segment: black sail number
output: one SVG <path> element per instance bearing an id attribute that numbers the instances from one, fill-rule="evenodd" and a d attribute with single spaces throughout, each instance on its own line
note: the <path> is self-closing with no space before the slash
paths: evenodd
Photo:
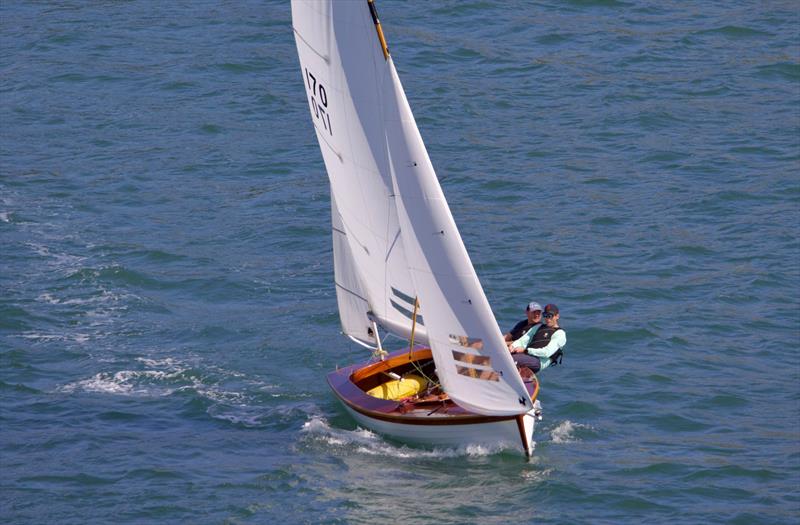
<path id="1" fill-rule="evenodd" d="M 307 88 L 309 95 L 309 100 L 312 112 L 318 120 L 320 120 L 324 128 L 332 137 L 332 129 L 330 116 L 328 108 L 328 96 L 327 91 L 322 83 L 318 81 L 315 75 L 314 75 L 306 68 L 304 69 L 307 83 Z"/>

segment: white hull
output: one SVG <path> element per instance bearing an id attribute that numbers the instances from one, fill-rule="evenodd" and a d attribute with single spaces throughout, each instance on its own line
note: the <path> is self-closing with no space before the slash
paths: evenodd
<path id="1" fill-rule="evenodd" d="M 343 405 L 360 426 L 398 441 L 415 445 L 455 448 L 461 448 L 473 445 L 495 446 L 504 445 L 525 452 L 521 445 L 521 436 L 516 419 L 494 422 L 467 424 L 428 425 L 424 424 L 408 424 L 385 421 L 373 418 L 360 413 L 345 404 Z M 526 444 L 529 451 L 533 451 L 533 435 L 536 419 L 533 410 L 523 416 L 523 420 Z"/>

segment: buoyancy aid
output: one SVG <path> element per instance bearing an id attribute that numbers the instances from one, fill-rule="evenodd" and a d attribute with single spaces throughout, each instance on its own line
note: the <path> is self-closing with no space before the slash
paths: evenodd
<path id="1" fill-rule="evenodd" d="M 516 324 L 509 332 L 511 335 L 512 340 L 516 340 L 520 338 L 537 324 L 540 323 L 529 323 L 528 319 L 524 319 Z"/>
<path id="2" fill-rule="evenodd" d="M 530 340 L 526 348 L 542 348 L 548 345 L 551 338 L 554 333 L 563 329 L 560 327 L 553 329 L 543 324 L 543 325 L 539 327 Z M 563 356 L 563 350 L 560 348 L 549 358 L 551 366 L 556 365 L 561 363 Z"/>

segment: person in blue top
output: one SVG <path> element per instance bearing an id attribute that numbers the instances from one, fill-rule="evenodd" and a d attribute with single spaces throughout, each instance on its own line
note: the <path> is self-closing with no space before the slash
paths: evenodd
<path id="1" fill-rule="evenodd" d="M 504 335 L 504 338 L 507 346 L 521 337 L 534 326 L 542 322 L 542 308 L 538 302 L 530 302 L 526 308 L 526 319 L 524 319 L 519 322 Z"/>
<path id="2" fill-rule="evenodd" d="M 512 357 L 518 366 L 525 366 L 535 373 L 559 362 L 562 354 L 562 349 L 566 343 L 566 333 L 559 325 L 559 308 L 554 304 L 549 304 L 545 307 L 543 317 L 545 322 L 536 325 L 531 328 L 521 337 L 513 342 L 509 347 Z"/>

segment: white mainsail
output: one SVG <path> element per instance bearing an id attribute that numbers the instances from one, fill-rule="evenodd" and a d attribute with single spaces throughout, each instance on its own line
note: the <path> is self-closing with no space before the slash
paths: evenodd
<path id="1" fill-rule="evenodd" d="M 315 127 L 331 183 L 332 203 L 338 210 L 351 261 L 365 300 L 360 309 L 368 306 L 383 326 L 403 337 L 410 326 L 409 317 L 416 296 L 422 306 L 424 337 L 431 347 L 441 385 L 453 401 L 471 411 L 488 415 L 517 415 L 532 409 L 529 397 L 506 346 L 442 192 L 390 56 L 384 55 L 367 2 L 292 0 L 292 15 L 298 50 Z"/>
<path id="2" fill-rule="evenodd" d="M 416 291 L 407 268 L 389 172 L 380 94 L 385 62 L 380 47 L 375 46 L 375 32 L 366 3 L 317 1 L 292 1 L 292 17 L 298 52 L 314 125 L 330 180 L 332 198 L 338 206 L 342 236 L 350 248 L 348 255 L 359 282 L 370 313 L 383 327 L 401 337 L 410 337 Z M 420 311 L 415 339 L 426 343 L 424 312 Z M 350 317 L 350 303 L 343 307 L 340 301 L 340 310 Z M 363 334 L 349 332 L 346 325 L 345 332 L 363 341 Z"/>
<path id="3" fill-rule="evenodd" d="M 365 296 L 364 288 L 358 276 L 341 218 L 333 196 L 331 198 L 334 274 L 339 314 L 343 332 L 366 345 L 377 345 L 379 335 L 374 333 L 367 313 L 370 309 L 368 301 Z"/>

